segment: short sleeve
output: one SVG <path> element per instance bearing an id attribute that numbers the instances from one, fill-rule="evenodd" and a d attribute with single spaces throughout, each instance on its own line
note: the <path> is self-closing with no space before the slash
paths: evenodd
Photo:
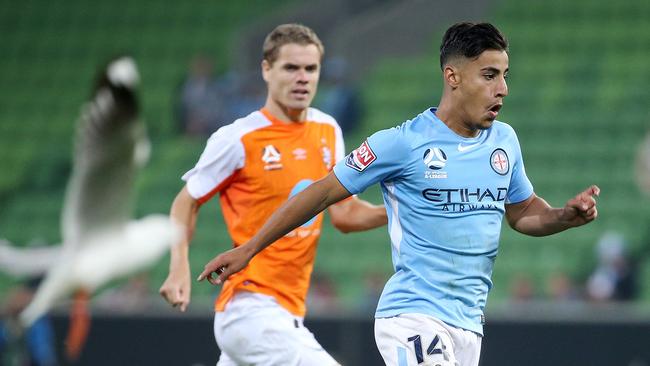
<path id="1" fill-rule="evenodd" d="M 335 165 L 334 173 L 343 186 L 353 195 L 363 191 L 374 183 L 391 179 L 400 174 L 408 160 L 408 148 L 400 128 L 392 128 L 377 132 L 371 136 L 358 147 Z"/>
<path id="2" fill-rule="evenodd" d="M 245 154 L 243 145 L 240 139 L 233 137 L 232 125 L 222 127 L 218 130 L 209 138 L 205 148 L 194 168 L 185 173 L 181 178 L 186 182 L 188 191 L 192 197 L 202 202 L 206 201 L 212 196 L 223 188 L 224 185 L 235 172 L 243 167 L 244 163 Z"/>
<path id="3" fill-rule="evenodd" d="M 534 192 L 532 185 L 526 174 L 521 149 L 516 135 L 513 130 L 513 150 L 515 153 L 514 161 L 511 179 L 507 197 L 506 203 L 511 204 L 521 202 L 529 198 Z"/>

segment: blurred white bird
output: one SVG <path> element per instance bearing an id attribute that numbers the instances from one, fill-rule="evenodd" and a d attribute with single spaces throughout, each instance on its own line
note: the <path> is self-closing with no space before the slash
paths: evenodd
<path id="1" fill-rule="evenodd" d="M 73 171 L 67 187 L 61 219 L 63 245 L 51 248 L 19 249 L 0 243 L 1 264 L 8 273 L 33 275 L 46 270 L 47 274 L 28 307 L 20 315 L 20 322 L 27 328 L 58 301 L 77 291 L 90 294 L 109 281 L 141 270 L 157 262 L 179 238 L 179 231 L 166 215 L 151 215 L 138 220 L 130 221 L 132 195 L 136 173 L 147 162 L 150 147 L 144 124 L 138 117 L 138 106 L 135 90 L 139 82 L 137 67 L 131 57 L 122 57 L 114 60 L 103 69 L 95 87 L 92 99 L 82 108 L 76 134 Z"/>
<path id="2" fill-rule="evenodd" d="M 17 277 L 35 277 L 43 275 L 56 261 L 62 250 L 61 245 L 54 245 L 31 247 L 27 249 L 14 247 L 9 241 L 0 238 L 0 269 L 10 275 Z"/>

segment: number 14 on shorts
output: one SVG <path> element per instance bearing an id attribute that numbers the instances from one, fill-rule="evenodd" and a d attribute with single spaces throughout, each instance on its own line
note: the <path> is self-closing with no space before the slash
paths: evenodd
<path id="1" fill-rule="evenodd" d="M 429 345 L 426 350 L 426 356 L 437 355 L 441 355 L 445 361 L 449 361 L 449 355 L 444 344 L 437 334 L 433 339 Z M 424 355 L 422 345 L 422 340 L 420 335 L 415 335 L 408 338 L 407 341 L 413 343 L 413 348 L 418 364 L 424 363 Z"/>

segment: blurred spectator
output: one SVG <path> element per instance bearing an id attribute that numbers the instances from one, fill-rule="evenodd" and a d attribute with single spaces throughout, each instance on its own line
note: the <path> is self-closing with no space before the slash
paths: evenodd
<path id="1" fill-rule="evenodd" d="M 363 293 L 359 305 L 359 311 L 363 314 L 374 315 L 377 305 L 385 284 L 388 277 L 386 274 L 378 271 L 371 271 L 364 274 L 364 284 Z"/>
<path id="2" fill-rule="evenodd" d="M 105 291 L 95 299 L 95 304 L 99 309 L 103 309 L 115 313 L 128 313 L 143 312 L 150 307 L 152 302 L 149 277 L 148 273 L 145 272 L 131 277 L 124 283 L 119 286 L 109 289 Z M 158 300 L 156 296 L 155 300 Z"/>
<path id="3" fill-rule="evenodd" d="M 227 104 L 226 97 L 228 90 L 228 78 L 217 79 L 214 74 L 214 61 L 206 55 L 198 55 L 190 61 L 188 74 L 180 87 L 176 103 L 176 117 L 179 130 L 189 136 L 207 136 L 231 119 L 224 118 L 223 114 Z"/>
<path id="4" fill-rule="evenodd" d="M 224 120 L 229 121 L 233 121 L 239 118 L 259 109 L 264 105 L 267 91 L 266 85 L 260 77 L 257 70 L 254 72 L 245 73 L 229 72 L 228 83 L 229 87 L 226 96 L 227 105 L 224 111 Z"/>
<path id="5" fill-rule="evenodd" d="M 1 310 L 0 331 L 0 364 L 7 365 L 53 366 L 58 364 L 56 358 L 54 333 L 49 316 L 45 315 L 35 321 L 32 326 L 26 330 L 21 329 L 18 322 L 18 315 L 31 301 L 40 282 L 40 278 L 27 281 L 25 285 L 19 285 L 9 290 L 3 301 Z"/>
<path id="6" fill-rule="evenodd" d="M 359 98 L 358 90 L 347 82 L 347 62 L 342 58 L 332 58 L 324 61 L 322 72 L 322 77 L 319 84 L 319 90 L 314 103 L 318 108 L 331 115 L 337 120 L 344 134 L 355 129 L 359 122 L 362 116 L 362 109 Z"/>
<path id="7" fill-rule="evenodd" d="M 579 300 L 580 297 L 571 278 L 565 273 L 560 271 L 552 274 L 547 278 L 546 287 L 546 294 L 549 300 L 554 301 L 574 301 Z"/>
<path id="8" fill-rule="evenodd" d="M 588 279 L 586 289 L 588 298 L 595 301 L 623 301 L 632 300 L 637 297 L 638 290 L 635 265 L 631 261 L 626 252 L 626 243 L 623 235 L 617 232 L 609 231 L 602 235 L 596 247 L 598 259 L 598 266 Z"/>
<path id="9" fill-rule="evenodd" d="M 331 314 L 340 312 L 340 305 L 335 285 L 332 279 L 325 272 L 314 272 L 312 275 L 311 285 L 308 291 L 306 304 L 311 314 Z"/>
<path id="10" fill-rule="evenodd" d="M 510 302 L 514 304 L 526 302 L 533 300 L 535 296 L 535 292 L 534 285 L 532 281 L 529 277 L 521 273 L 516 275 L 510 284 Z"/>

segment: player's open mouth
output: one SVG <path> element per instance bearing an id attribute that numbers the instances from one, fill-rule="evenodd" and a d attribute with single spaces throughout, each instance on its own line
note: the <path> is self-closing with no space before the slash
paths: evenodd
<path id="1" fill-rule="evenodd" d="M 291 94 L 295 96 L 295 97 L 302 98 L 300 99 L 307 97 L 307 96 L 309 93 L 309 91 L 305 89 L 296 89 L 291 91 Z"/>
<path id="2" fill-rule="evenodd" d="M 490 107 L 488 110 L 489 113 L 491 118 L 496 118 L 499 112 L 503 105 L 499 103 L 500 104 L 496 104 Z"/>

